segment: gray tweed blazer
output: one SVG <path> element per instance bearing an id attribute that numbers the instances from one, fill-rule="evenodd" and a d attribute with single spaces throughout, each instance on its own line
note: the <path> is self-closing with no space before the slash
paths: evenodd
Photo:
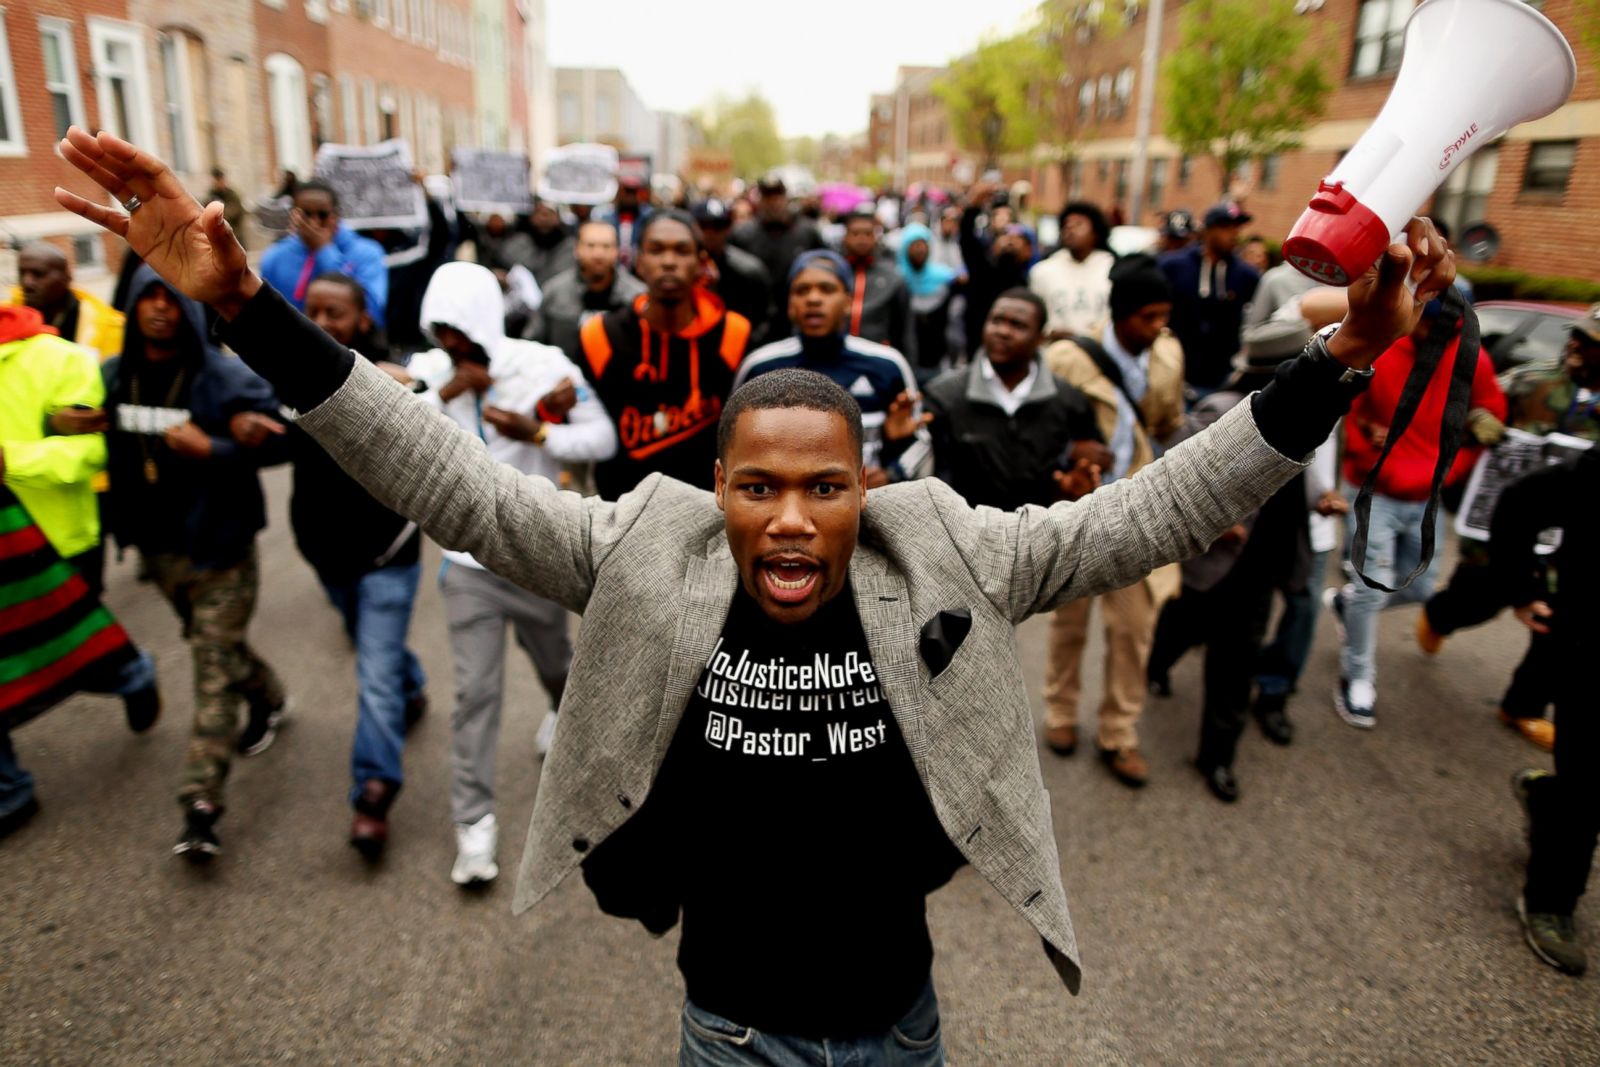
<path id="1" fill-rule="evenodd" d="M 849 577 L 876 671 L 934 809 L 950 839 L 1002 897 L 1032 924 L 1066 986 L 1076 994 L 1081 973 L 1013 627 L 1029 616 L 1139 580 L 1154 568 L 1194 555 L 1302 468 L 1264 442 L 1245 403 L 1132 478 L 1115 482 L 1079 502 L 1007 513 L 970 506 L 935 478 L 871 491 Z M 298 423 L 384 504 L 417 521 L 440 545 L 470 553 L 501 576 L 584 616 L 553 749 L 544 765 L 515 893 L 514 910 L 529 909 L 553 890 L 643 802 L 725 620 L 738 578 L 713 495 L 655 474 L 614 504 L 564 491 L 490 460 L 483 445 L 367 363 L 359 359 L 344 385 Z M 940 610 L 968 609 L 972 628 L 945 670 L 933 678 L 917 652 L 920 627 Z"/>

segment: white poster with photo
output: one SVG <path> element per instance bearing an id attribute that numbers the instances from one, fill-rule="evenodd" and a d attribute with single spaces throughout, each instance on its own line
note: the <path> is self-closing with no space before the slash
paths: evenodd
<path id="1" fill-rule="evenodd" d="M 575 143 L 558 147 L 545 155 L 545 169 L 538 186 L 538 197 L 555 203 L 596 205 L 611 202 L 615 197 L 618 185 L 619 156 L 616 148 L 603 144 Z"/>
<path id="2" fill-rule="evenodd" d="M 1463 537 L 1487 541 L 1494 511 L 1505 488 L 1529 472 L 1540 467 L 1560 463 L 1591 448 L 1592 442 L 1558 433 L 1541 436 L 1514 429 L 1508 429 L 1505 439 L 1493 448 L 1486 449 L 1475 465 L 1467 483 L 1455 523 L 1456 532 Z M 1553 552 L 1560 542 L 1560 533 L 1556 530 L 1547 530 L 1541 533 L 1537 549 L 1541 553 Z"/>
<path id="3" fill-rule="evenodd" d="M 530 162 L 526 154 L 483 149 L 457 148 L 452 153 L 451 174 L 456 205 L 459 210 L 488 214 L 517 215 L 531 210 Z"/>
<path id="4" fill-rule="evenodd" d="M 352 229 L 413 229 L 427 225 L 426 203 L 422 189 L 413 179 L 413 165 L 408 143 L 402 139 L 393 139 L 370 146 L 324 144 L 318 149 L 315 162 L 315 177 L 333 188 L 338 196 L 340 219 Z"/>

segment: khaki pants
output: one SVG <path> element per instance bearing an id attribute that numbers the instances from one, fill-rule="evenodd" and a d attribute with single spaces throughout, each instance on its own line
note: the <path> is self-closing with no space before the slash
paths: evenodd
<path id="1" fill-rule="evenodd" d="M 1153 640 L 1158 606 L 1147 579 L 1092 599 L 1077 600 L 1058 609 L 1052 616 L 1044 691 L 1047 727 L 1076 725 L 1081 692 L 1083 651 L 1087 640 L 1092 600 L 1099 601 L 1106 630 L 1105 694 L 1099 712 L 1097 743 L 1101 749 L 1119 749 L 1137 746 L 1136 723 L 1143 709 L 1147 689 L 1146 668 Z"/>

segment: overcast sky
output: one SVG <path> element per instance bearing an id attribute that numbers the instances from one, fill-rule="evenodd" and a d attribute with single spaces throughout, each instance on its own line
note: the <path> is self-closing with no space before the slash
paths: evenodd
<path id="1" fill-rule="evenodd" d="M 989 29 L 1012 30 L 1039 0 L 980 0 L 961 4 L 903 0 L 803 0 L 798 4 L 761 0 L 707 0 L 665 8 L 635 0 L 546 0 L 548 61 L 554 66 L 620 67 L 648 108 L 686 112 L 704 104 L 719 92 L 737 95 L 752 87 L 760 90 L 775 107 L 783 136 L 852 133 L 866 128 L 870 94 L 891 90 L 899 65 L 940 65 L 967 50 Z"/>

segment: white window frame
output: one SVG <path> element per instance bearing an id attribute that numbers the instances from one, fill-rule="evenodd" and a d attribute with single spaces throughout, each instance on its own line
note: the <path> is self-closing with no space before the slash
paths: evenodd
<path id="1" fill-rule="evenodd" d="M 350 4 L 349 0 L 329 0 L 329 7 L 331 11 L 336 14 L 348 14 L 350 10 Z"/>
<path id="2" fill-rule="evenodd" d="M 119 20 L 91 16 L 87 21 L 91 47 L 91 62 L 99 105 L 98 121 L 101 127 L 136 144 L 156 144 L 152 89 L 149 82 L 150 68 L 146 54 L 143 28 L 135 24 Z M 130 122 L 134 128 L 120 131 L 113 121 L 109 105 L 113 95 L 110 91 L 110 76 L 101 60 L 101 46 L 114 40 L 129 44 L 134 55 L 133 69 L 128 74 L 132 94 Z"/>
<path id="3" fill-rule="evenodd" d="M 329 8 L 328 0 L 303 0 L 303 9 L 308 20 L 317 23 L 324 23 L 328 22 Z"/>
<path id="4" fill-rule="evenodd" d="M 278 170 L 291 170 L 302 179 L 311 173 L 314 156 L 311 142 L 308 83 L 304 68 L 293 56 L 277 51 L 266 57 L 262 65 L 268 77 L 268 102 L 272 128 L 274 154 Z"/>
<path id="5" fill-rule="evenodd" d="M 279 10 L 284 10 L 286 7 L 286 0 L 260 0 L 264 5 Z"/>
<path id="6" fill-rule="evenodd" d="M 389 0 L 373 0 L 373 25 L 386 29 L 389 24 Z"/>
<path id="7" fill-rule="evenodd" d="M 341 122 L 341 135 L 344 143 L 361 145 L 360 118 L 355 81 L 349 73 L 340 73 L 337 78 L 340 100 Z"/>
<path id="8" fill-rule="evenodd" d="M 195 97 L 192 75 L 188 61 L 188 50 L 185 46 L 185 34 L 160 32 L 157 39 L 163 78 L 163 115 L 167 120 L 167 131 L 172 140 L 173 168 L 180 173 L 197 174 L 201 173 L 198 131 L 194 119 L 192 103 Z"/>
<path id="9" fill-rule="evenodd" d="M 395 37 L 403 39 L 408 35 L 408 17 L 407 0 L 392 0 L 392 30 Z"/>
<path id="10" fill-rule="evenodd" d="M 37 21 L 41 38 L 50 37 L 56 38 L 63 68 L 62 73 L 64 81 L 58 84 L 51 83 L 46 75 L 45 86 L 48 94 L 52 96 L 59 93 L 67 98 L 70 122 L 83 128 L 87 126 L 82 96 L 80 75 L 76 60 L 73 25 L 69 20 L 41 15 Z"/>
<path id="11" fill-rule="evenodd" d="M 424 46 L 433 50 L 437 44 L 437 0 L 423 0 L 423 40 Z"/>
<path id="12" fill-rule="evenodd" d="M 379 136 L 379 120 L 377 87 L 374 78 L 363 78 L 361 83 L 362 101 L 362 144 L 378 144 Z"/>
<path id="13" fill-rule="evenodd" d="M 27 150 L 9 45 L 9 37 L 5 21 L 5 9 L 0 7 L 0 91 L 3 95 L 0 105 L 4 110 L 5 123 L 10 135 L 8 139 L 0 141 L 0 157 L 18 157 L 27 155 Z"/>

